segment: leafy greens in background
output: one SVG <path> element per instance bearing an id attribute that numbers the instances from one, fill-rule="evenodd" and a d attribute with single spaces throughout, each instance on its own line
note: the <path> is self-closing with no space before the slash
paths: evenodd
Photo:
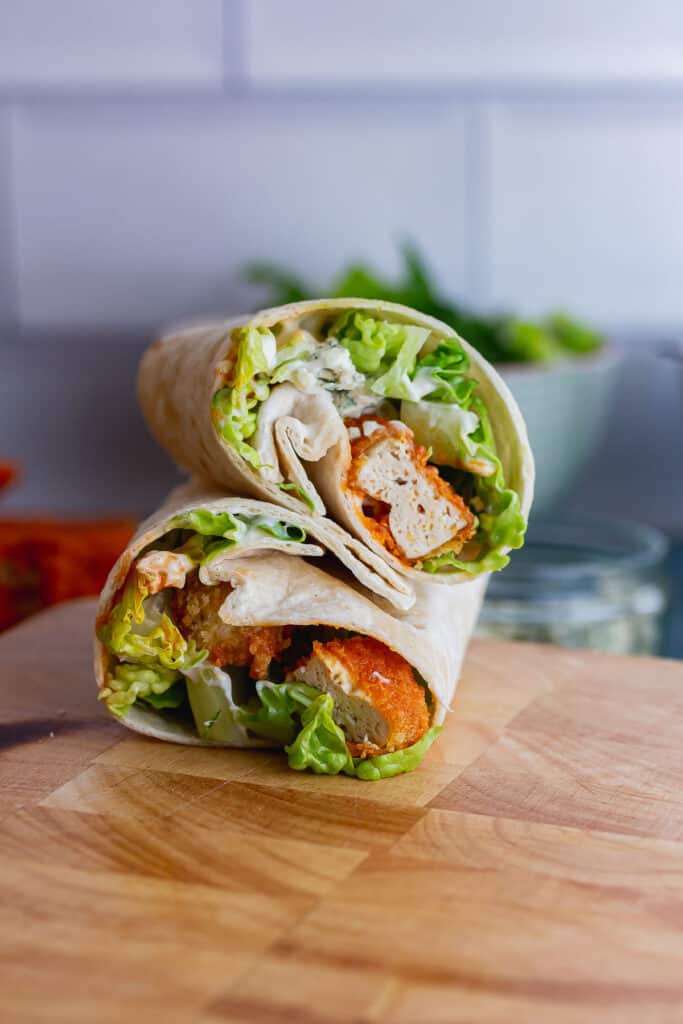
<path id="1" fill-rule="evenodd" d="M 349 266 L 330 286 L 322 291 L 282 268 L 268 263 L 255 263 L 246 268 L 245 276 L 250 282 L 270 288 L 270 303 L 277 305 L 313 298 L 319 293 L 335 297 L 351 297 L 391 301 L 409 306 L 443 321 L 450 326 L 492 363 L 529 362 L 546 362 L 561 356 L 585 354 L 597 350 L 603 343 L 602 335 L 559 311 L 540 321 L 523 320 L 508 314 L 486 316 L 474 313 L 440 294 L 421 255 L 413 245 L 407 243 L 402 246 L 403 270 L 401 278 L 393 282 L 384 279 L 368 267 L 361 264 Z"/>

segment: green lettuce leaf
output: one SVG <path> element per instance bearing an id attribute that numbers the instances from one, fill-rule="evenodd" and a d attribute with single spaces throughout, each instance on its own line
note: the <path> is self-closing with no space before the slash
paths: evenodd
<path id="1" fill-rule="evenodd" d="M 270 519 L 265 517 L 255 519 L 254 524 L 258 529 L 270 535 L 279 540 L 293 542 L 301 543 L 306 541 L 307 535 L 305 531 L 301 526 L 279 520 Z"/>
<path id="2" fill-rule="evenodd" d="M 442 726 L 435 726 L 428 730 L 418 742 L 409 747 L 390 753 L 379 755 L 373 758 L 364 760 L 358 759 L 354 760 L 355 771 L 356 777 L 363 780 L 372 781 L 391 777 L 414 770 L 420 763 L 434 741 L 442 730 Z"/>
<path id="3" fill-rule="evenodd" d="M 157 693 L 153 690 L 149 694 L 141 695 L 141 699 L 158 710 L 169 709 L 177 709 L 185 702 L 187 695 L 185 680 L 181 678 L 172 684 L 170 688 L 161 693 Z"/>
<path id="4" fill-rule="evenodd" d="M 281 482 L 276 484 L 278 488 L 286 492 L 290 492 L 294 493 L 307 505 L 311 512 L 315 512 L 315 506 L 313 501 L 307 492 L 300 486 L 294 483 Z"/>
<path id="5" fill-rule="evenodd" d="M 245 527 L 228 511 L 216 512 L 205 509 L 199 509 L 183 513 L 175 517 L 170 523 L 171 527 L 189 529 L 200 535 L 232 539 Z"/>
<path id="6" fill-rule="evenodd" d="M 230 666 L 229 670 L 203 664 L 187 672 L 187 689 L 198 735 L 209 742 L 244 745 L 254 736 L 281 748 L 294 739 L 301 728 L 301 715 L 318 695 L 318 691 L 299 683 L 276 684 L 269 681 L 259 681 L 254 688 L 246 670 Z"/>
<path id="7" fill-rule="evenodd" d="M 603 337 L 597 332 L 583 323 L 571 319 L 566 313 L 556 312 L 550 316 L 546 322 L 547 328 L 551 331 L 559 345 L 565 352 L 577 354 L 589 353 L 598 349 L 605 343 Z"/>
<path id="8" fill-rule="evenodd" d="M 329 335 L 336 338 L 349 352 L 352 361 L 357 370 L 366 374 L 380 373 L 389 343 L 391 330 L 380 330 L 382 326 L 390 328 L 394 325 L 384 324 L 373 317 L 358 311 L 350 311 L 343 314 L 330 328 Z"/>
<path id="9" fill-rule="evenodd" d="M 514 318 L 508 318 L 500 329 L 498 341 L 504 354 L 502 361 L 523 362 L 546 362 L 555 358 L 561 353 L 556 340 L 551 332 L 541 323 L 535 323 Z"/>
<path id="10" fill-rule="evenodd" d="M 430 401 L 457 404 L 464 409 L 468 408 L 472 394 L 476 386 L 476 381 L 464 375 L 469 368 L 469 360 L 459 341 L 453 337 L 444 340 L 434 349 L 418 360 L 414 380 L 419 383 L 422 379 L 432 382 L 433 390 L 426 393 L 425 398 Z"/>
<path id="11" fill-rule="evenodd" d="M 190 557 L 196 565 L 203 566 L 224 551 L 235 546 L 246 532 L 246 524 L 240 519 L 227 512 L 214 512 L 204 509 L 198 509 L 176 516 L 171 522 L 171 527 L 196 531 L 177 551 Z"/>
<path id="12" fill-rule="evenodd" d="M 346 744 L 344 733 L 334 721 L 332 714 L 334 706 L 332 697 L 328 694 L 319 694 L 303 712 L 301 717 L 302 728 L 292 743 L 285 747 L 290 767 L 296 770 L 310 769 L 317 774 L 337 774 L 341 772 L 355 774 L 354 764 Z"/>
<path id="13" fill-rule="evenodd" d="M 293 742 L 300 728 L 300 722 L 302 715 L 318 696 L 319 691 L 302 683 L 291 683 L 275 684 L 268 681 L 260 681 L 256 683 L 257 698 L 251 701 L 249 705 L 238 712 L 238 719 L 242 725 L 261 738 L 273 740 L 279 745 L 285 746 Z"/>
<path id="14" fill-rule="evenodd" d="M 231 385 L 221 389 L 214 394 L 212 401 L 212 415 L 217 428 L 224 440 L 236 450 L 240 456 L 257 469 L 262 467 L 258 453 L 247 441 L 256 430 L 258 405 L 265 401 L 269 393 L 269 376 L 275 356 L 276 342 L 273 333 L 265 327 L 247 326 L 238 331 L 236 340 L 238 348 L 234 377 Z"/>
<path id="15" fill-rule="evenodd" d="M 198 651 L 193 642 L 187 642 L 170 617 L 163 609 L 163 600 L 161 595 L 148 596 L 146 586 L 135 572 L 132 579 L 126 586 L 120 600 L 113 610 L 107 623 L 100 632 L 100 639 L 110 652 L 120 658 L 134 662 L 176 670 L 182 670 L 198 663 L 206 657 L 207 651 Z"/>
<path id="16" fill-rule="evenodd" d="M 253 526 L 277 539 L 294 542 L 303 542 L 308 538 L 305 530 L 300 526 L 265 516 L 234 516 L 228 512 L 214 512 L 207 510 L 195 510 L 177 516 L 171 523 L 172 527 L 192 530 L 197 532 L 178 551 L 185 553 L 198 565 L 204 565 L 219 553 L 240 542 L 249 527 Z"/>
<path id="17" fill-rule="evenodd" d="M 529 324 L 509 314 L 481 316 L 440 293 L 431 271 L 414 245 L 405 241 L 402 246 L 403 270 L 399 280 L 389 281 L 369 266 L 354 264 L 343 269 L 335 280 L 326 286 L 313 285 L 272 264 L 255 264 L 249 271 L 250 279 L 270 286 L 271 291 L 268 305 L 276 306 L 322 294 L 334 297 L 364 298 L 391 301 L 416 309 L 446 323 L 493 363 L 516 361 L 542 361 L 568 354 L 581 354 L 595 350 L 605 343 L 599 333 L 561 313 L 554 314 L 544 320 Z"/>
<path id="18" fill-rule="evenodd" d="M 494 466 L 494 472 L 488 476 L 472 475 L 476 496 L 472 503 L 478 514 L 479 526 L 476 538 L 485 553 L 477 561 L 463 561 L 453 552 L 447 552 L 424 562 L 422 568 L 432 574 L 444 570 L 461 570 L 471 574 L 494 571 L 504 568 L 509 563 L 509 556 L 503 553 L 502 549 L 518 549 L 523 545 L 526 528 L 526 522 L 521 512 L 519 494 L 506 486 L 501 462 L 496 453 L 495 442 L 486 406 L 476 395 L 472 400 L 471 408 L 479 418 L 479 427 L 471 437 L 477 442 L 472 458 Z"/>
<path id="19" fill-rule="evenodd" d="M 355 368 L 371 377 L 370 391 L 389 398 L 416 397 L 411 379 L 418 355 L 430 333 L 428 329 L 406 324 L 384 321 L 359 311 L 351 311 L 340 317 L 330 329 L 330 335 L 334 337 L 348 350 Z"/>
<path id="20" fill-rule="evenodd" d="M 237 699 L 241 690 L 247 690 L 246 669 L 231 667 L 229 671 L 207 663 L 203 663 L 185 672 L 188 696 L 198 735 L 205 741 L 229 745 L 244 746 L 248 741 L 247 729 L 239 721 L 240 708 Z"/>
<path id="21" fill-rule="evenodd" d="M 403 401 L 401 405 L 401 420 L 412 430 L 418 444 L 431 448 L 431 459 L 436 465 L 459 467 L 475 458 L 480 446 L 474 435 L 480 428 L 480 422 L 477 414 L 460 406 L 428 401 L 417 402 Z"/>
<path id="22" fill-rule="evenodd" d="M 415 366 L 417 357 L 429 334 L 428 330 L 420 327 L 405 325 L 391 325 L 398 326 L 402 329 L 403 339 L 394 359 L 385 373 L 371 383 L 371 392 L 387 397 L 398 399 L 407 398 L 415 394 L 412 376 Z"/>
<path id="23" fill-rule="evenodd" d="M 334 705 L 331 696 L 311 690 L 315 697 L 301 715 L 302 728 L 293 743 L 286 747 L 289 766 L 296 770 L 310 769 L 317 774 L 336 774 L 343 773 L 368 782 L 415 770 L 440 732 L 442 727 L 433 727 L 414 745 L 395 752 L 381 755 L 369 759 L 351 758 L 343 732 L 332 717 Z"/>
<path id="24" fill-rule="evenodd" d="M 147 665 L 123 663 L 115 666 L 107 681 L 107 685 L 100 693 L 99 698 L 105 701 L 110 711 L 118 717 L 123 717 L 137 700 L 143 700 L 157 707 L 178 707 L 183 701 L 185 687 L 179 672 L 159 665 Z M 163 698 L 166 694 L 171 694 L 171 704 L 155 703 Z M 176 698 L 180 695 L 180 699 L 175 703 Z"/>
<path id="25" fill-rule="evenodd" d="M 180 672 L 200 663 L 206 658 L 207 652 L 198 650 L 193 642 L 188 643 L 165 611 L 161 594 L 149 596 L 144 581 L 134 572 L 106 624 L 98 630 L 98 637 L 110 653 L 121 659 L 122 663 L 115 665 L 100 696 L 114 714 L 122 716 L 137 699 L 150 701 L 150 695 L 159 696 L 166 693 L 180 678 Z M 177 690 L 169 699 L 173 700 L 180 694 Z M 180 704 L 163 704 L 167 707 Z"/>
<path id="26" fill-rule="evenodd" d="M 225 538 L 205 536 L 194 534 L 181 546 L 173 549 L 175 554 L 183 554 L 190 558 L 195 566 L 203 566 L 218 554 L 234 546 L 236 541 L 231 538 Z"/>
<path id="27" fill-rule="evenodd" d="M 277 351 L 275 367 L 270 377 L 271 385 L 291 380 L 292 372 L 295 368 L 306 364 L 314 354 L 317 344 L 311 335 L 298 331 L 293 336 L 289 342 Z"/>

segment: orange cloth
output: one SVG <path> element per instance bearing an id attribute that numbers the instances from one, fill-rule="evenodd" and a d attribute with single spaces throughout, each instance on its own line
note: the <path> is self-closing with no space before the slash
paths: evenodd
<path id="1" fill-rule="evenodd" d="M 15 519 L 0 520 L 0 631 L 42 608 L 76 597 L 97 595 L 103 586 L 108 572 L 134 532 L 133 520 L 74 521 Z"/>

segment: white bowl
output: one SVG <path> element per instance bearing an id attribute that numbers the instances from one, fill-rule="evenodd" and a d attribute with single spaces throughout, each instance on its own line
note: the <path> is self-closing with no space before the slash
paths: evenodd
<path id="1" fill-rule="evenodd" d="M 621 360 L 619 352 L 607 347 L 596 354 L 569 358 L 544 366 L 536 364 L 508 364 L 496 366 L 518 401 L 526 422 L 536 465 L 536 483 L 533 510 L 534 519 L 548 515 L 560 499 L 567 494 L 603 436 L 607 423 L 612 397 L 619 374 Z"/>

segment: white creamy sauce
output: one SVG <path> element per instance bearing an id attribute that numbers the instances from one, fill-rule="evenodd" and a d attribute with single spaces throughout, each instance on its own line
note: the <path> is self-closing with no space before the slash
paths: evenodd
<path id="1" fill-rule="evenodd" d="M 362 432 L 365 437 L 369 437 L 377 431 L 382 429 L 382 425 L 376 421 L 368 420 L 362 423 Z"/>
<path id="2" fill-rule="evenodd" d="M 331 391 L 331 397 L 340 415 L 344 418 L 356 418 L 368 413 L 376 413 L 386 400 L 381 396 L 370 394 L 359 388 L 351 392 L 337 391 Z"/>
<path id="3" fill-rule="evenodd" d="M 382 400 L 377 396 L 368 394 L 364 376 L 355 369 L 349 351 L 334 338 L 319 344 L 309 333 L 299 329 L 285 336 L 286 346 L 280 348 L 277 354 L 275 379 L 277 383 L 290 382 L 303 393 L 313 393 L 319 386 L 330 392 L 340 415 L 359 416 L 370 407 L 376 408 Z"/>
<path id="4" fill-rule="evenodd" d="M 186 575 L 193 570 L 194 564 L 191 558 L 181 553 L 159 550 L 152 550 L 137 561 L 136 566 L 137 573 L 144 578 L 147 583 L 149 592 L 153 595 L 166 587 L 184 588 L 186 581 Z"/>
<path id="5" fill-rule="evenodd" d="M 350 391 L 365 384 L 364 377 L 355 369 L 349 351 L 334 340 L 319 344 L 308 361 L 308 369 L 324 387 L 334 390 Z"/>
<path id="6" fill-rule="evenodd" d="M 267 364 L 269 373 L 273 370 L 276 364 L 277 356 L 277 344 L 276 339 L 270 330 L 268 333 L 262 335 L 262 347 Z"/>

